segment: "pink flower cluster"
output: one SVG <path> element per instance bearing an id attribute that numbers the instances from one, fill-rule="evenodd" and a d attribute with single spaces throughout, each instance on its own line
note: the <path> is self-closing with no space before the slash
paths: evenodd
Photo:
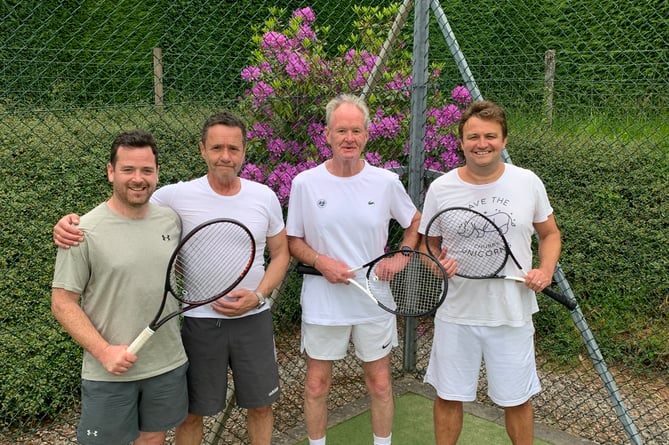
<path id="1" fill-rule="evenodd" d="M 240 97 L 240 108 L 254 124 L 249 131 L 250 146 L 246 164 L 241 173 L 242 177 L 265 183 L 274 189 L 283 205 L 287 204 L 291 183 L 295 175 L 322 162 L 332 155 L 324 134 L 324 102 L 339 92 L 360 93 L 376 62 L 376 55 L 372 51 L 350 48 L 342 51 L 341 56 L 326 57 L 323 42 L 319 41 L 314 10 L 308 7 L 293 11 L 288 23 L 282 29 L 278 28 L 280 21 L 273 17 L 266 22 L 266 27 L 257 38 L 259 51 L 254 52 L 255 62 L 242 70 L 241 78 L 250 85 L 244 97 Z M 387 168 L 396 168 L 408 164 L 411 81 L 411 54 L 403 53 L 409 59 L 385 70 L 382 82 L 375 87 L 373 96 L 368 99 L 372 117 L 369 129 L 369 141 L 365 158 L 370 164 Z M 426 115 L 425 168 L 444 172 L 460 164 L 457 139 L 454 130 L 460 117 L 461 109 L 471 101 L 471 95 L 465 86 L 456 86 L 450 93 L 450 99 L 444 99 L 442 94 L 436 92 Z M 432 77 L 437 79 L 442 70 L 432 69 Z"/>

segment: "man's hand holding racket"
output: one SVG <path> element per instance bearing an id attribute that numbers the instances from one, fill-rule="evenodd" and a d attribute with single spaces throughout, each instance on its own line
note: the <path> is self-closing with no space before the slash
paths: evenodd
<path id="1" fill-rule="evenodd" d="M 125 373 L 130 369 L 137 359 L 136 355 L 128 351 L 126 345 L 117 345 L 109 344 L 102 350 L 93 355 L 102 365 L 106 371 L 114 375 L 119 376 Z"/>
<path id="2" fill-rule="evenodd" d="M 524 284 L 531 289 L 536 292 L 540 292 L 548 286 L 552 282 L 551 273 L 550 275 L 540 269 L 532 269 L 526 272 L 528 273 L 524 277 Z"/>
<path id="3" fill-rule="evenodd" d="M 335 284 L 335 283 L 350 284 L 349 280 L 356 277 L 355 272 L 351 270 L 351 267 L 339 260 L 334 259 L 324 255 L 319 255 L 316 262 L 313 267 L 313 268 L 329 282 Z"/>
<path id="4" fill-rule="evenodd" d="M 439 252 L 436 258 L 443 268 L 449 278 L 450 278 L 457 274 L 457 263 L 456 259 L 449 256 L 447 246 L 442 248 L 436 248 L 432 250 L 428 250 L 428 252 Z"/>
<path id="5" fill-rule="evenodd" d="M 461 207 L 451 207 L 437 212 L 430 220 L 426 229 L 426 248 L 433 255 L 447 247 L 457 263 L 457 276 L 470 279 L 505 279 L 523 283 L 537 292 L 542 292 L 570 309 L 576 307 L 576 301 L 548 287 L 551 281 L 549 266 L 543 265 L 544 269 L 533 269 L 526 273 L 514 255 L 501 228 L 489 217 L 472 209 Z M 502 272 L 509 259 L 519 275 L 507 275 Z"/>
<path id="6" fill-rule="evenodd" d="M 352 268 L 345 264 L 330 258 L 324 258 L 322 263 L 319 255 L 315 262 L 319 269 L 299 263 L 297 269 L 299 273 L 310 275 L 321 275 L 333 284 L 344 283 L 353 285 L 382 309 L 396 315 L 411 317 L 418 317 L 433 313 L 443 302 L 447 295 L 448 277 L 445 270 L 437 259 L 423 252 L 406 249 L 389 252 L 365 264 Z M 355 280 L 355 272 L 365 270 L 365 286 Z"/>
<path id="7" fill-rule="evenodd" d="M 224 296 L 215 300 L 211 303 L 211 307 L 217 312 L 229 317 L 238 317 L 258 307 L 258 299 L 253 290 L 245 289 L 236 289 Z"/>
<path id="8" fill-rule="evenodd" d="M 387 257 L 378 263 L 375 269 L 375 276 L 378 280 L 385 281 L 391 281 L 395 276 L 398 273 L 405 269 L 410 260 L 409 254 L 405 255 L 400 254 L 389 257 Z"/>

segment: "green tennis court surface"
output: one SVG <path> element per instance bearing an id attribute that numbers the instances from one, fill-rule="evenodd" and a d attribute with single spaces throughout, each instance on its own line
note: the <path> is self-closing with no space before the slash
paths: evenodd
<path id="1" fill-rule="evenodd" d="M 408 391 L 395 397 L 395 412 L 392 443 L 396 445 L 427 445 L 434 444 L 434 431 L 432 411 L 433 399 L 418 387 L 418 392 Z M 503 414 L 500 409 L 474 404 L 466 404 L 463 430 L 458 442 L 459 445 L 507 445 L 511 444 L 503 425 Z M 327 430 L 327 445 L 369 445 L 372 441 L 369 407 L 362 405 L 356 408 L 360 412 L 344 419 Z M 534 445 L 563 445 L 586 444 L 591 442 L 536 424 Z M 294 445 L 308 445 L 306 438 Z"/>

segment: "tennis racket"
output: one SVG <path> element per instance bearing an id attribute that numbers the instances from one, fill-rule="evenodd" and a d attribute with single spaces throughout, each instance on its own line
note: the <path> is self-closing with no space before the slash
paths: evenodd
<path id="1" fill-rule="evenodd" d="M 457 263 L 457 276 L 472 279 L 483 279 L 496 278 L 524 282 L 526 273 L 512 252 L 501 228 L 489 217 L 477 211 L 463 207 L 452 207 L 440 211 L 432 217 L 426 228 L 426 243 L 427 251 L 432 255 L 438 257 L 442 247 L 447 247 L 449 256 L 454 258 Z M 542 292 L 571 310 L 577 306 L 576 301 L 546 286 Z M 512 276 L 500 274 L 510 258 L 523 276 Z"/>
<path id="2" fill-rule="evenodd" d="M 231 219 L 214 219 L 197 226 L 182 239 L 170 258 L 168 265 L 162 302 L 154 319 L 128 347 L 128 352 L 136 354 L 159 327 L 171 319 L 187 311 L 211 302 L 227 294 L 239 284 L 251 268 L 255 255 L 255 241 L 249 229 L 239 222 Z M 160 318 L 165 307 L 168 293 L 183 304 L 179 309 Z"/>
<path id="3" fill-rule="evenodd" d="M 354 272 L 366 269 L 364 286 L 354 279 L 347 280 L 378 305 L 382 309 L 393 314 L 408 317 L 418 317 L 433 313 L 443 302 L 447 293 L 447 275 L 442 265 L 433 257 L 422 252 L 411 250 L 401 250 L 389 252 L 363 265 L 350 269 Z M 297 271 L 303 274 L 322 275 L 317 269 L 303 264 L 298 264 Z"/>

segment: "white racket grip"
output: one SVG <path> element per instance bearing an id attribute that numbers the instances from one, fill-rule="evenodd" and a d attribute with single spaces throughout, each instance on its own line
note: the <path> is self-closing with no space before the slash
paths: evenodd
<path id="1" fill-rule="evenodd" d="M 127 349 L 127 351 L 135 355 L 136 355 L 143 346 L 154 333 L 155 331 L 150 328 L 151 327 L 146 327 L 130 345 Z"/>
<path id="2" fill-rule="evenodd" d="M 505 276 L 504 279 L 518 282 L 523 283 L 525 282 L 525 278 L 524 277 L 514 276 Z"/>

